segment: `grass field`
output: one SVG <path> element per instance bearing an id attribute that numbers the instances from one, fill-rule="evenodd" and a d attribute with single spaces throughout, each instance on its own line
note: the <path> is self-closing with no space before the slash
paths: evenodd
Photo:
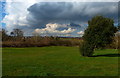
<path id="1" fill-rule="evenodd" d="M 79 49 L 78 47 L 65 47 L 57 46 L 53 46 L 51 47 L 47 47 L 29 48 L 3 48 L 3 59 L 2 57 L 3 63 L 3 76 L 117 76 L 118 74 L 118 58 L 119 58 L 117 50 L 112 49 L 100 50 L 96 50 L 95 53 L 95 57 L 84 57 L 80 56 Z"/>

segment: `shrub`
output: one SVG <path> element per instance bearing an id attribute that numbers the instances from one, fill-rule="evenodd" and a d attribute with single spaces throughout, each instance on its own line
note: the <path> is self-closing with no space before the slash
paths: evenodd
<path id="1" fill-rule="evenodd" d="M 82 56 L 86 56 L 89 57 L 93 55 L 94 48 L 93 45 L 91 45 L 85 42 L 84 41 L 80 47 L 80 52 Z"/>

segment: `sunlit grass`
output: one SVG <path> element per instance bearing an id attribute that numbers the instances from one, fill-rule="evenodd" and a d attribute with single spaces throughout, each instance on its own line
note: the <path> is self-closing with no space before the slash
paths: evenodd
<path id="1" fill-rule="evenodd" d="M 96 50 L 94 55 L 96 56 L 94 57 L 83 57 L 81 56 L 79 51 L 79 47 L 67 47 L 55 46 L 51 46 L 53 47 L 48 47 L 30 48 L 3 48 L 3 76 L 7 76 L 5 75 L 12 76 L 117 76 L 118 74 L 118 59 L 117 50 L 112 49 L 100 50 Z"/>

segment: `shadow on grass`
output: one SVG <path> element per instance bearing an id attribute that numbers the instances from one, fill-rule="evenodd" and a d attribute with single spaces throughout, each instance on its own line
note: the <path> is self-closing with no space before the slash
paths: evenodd
<path id="1" fill-rule="evenodd" d="M 91 57 L 120 57 L 120 54 L 106 54 L 102 55 L 95 55 Z"/>

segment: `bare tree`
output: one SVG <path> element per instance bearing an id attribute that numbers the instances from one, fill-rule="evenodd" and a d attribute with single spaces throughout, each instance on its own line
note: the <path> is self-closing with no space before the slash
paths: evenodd
<path id="1" fill-rule="evenodd" d="M 115 44 L 116 42 L 115 46 L 116 44 L 116 49 L 119 49 L 120 44 L 119 46 L 120 40 L 119 41 L 120 37 L 120 32 L 116 32 L 115 35 Z"/>
<path id="2" fill-rule="evenodd" d="M 13 36 L 22 37 L 23 35 L 23 31 L 20 29 L 13 29 L 13 30 L 10 34 Z"/>
<path id="3" fill-rule="evenodd" d="M 8 40 L 8 38 L 7 31 L 4 29 L 3 28 L 0 32 L 0 34 L 2 41 L 4 41 Z"/>

